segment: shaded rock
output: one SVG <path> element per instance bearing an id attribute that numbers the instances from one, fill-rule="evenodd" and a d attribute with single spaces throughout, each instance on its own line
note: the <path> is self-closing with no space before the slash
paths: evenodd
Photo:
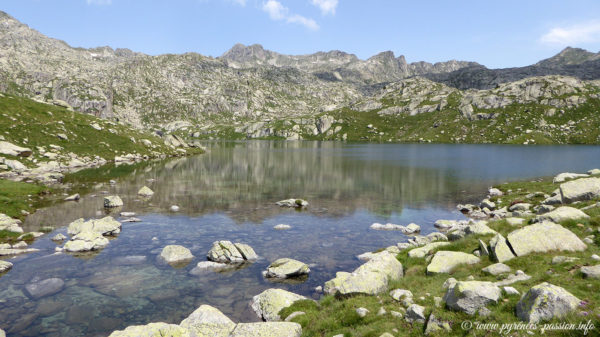
<path id="1" fill-rule="evenodd" d="M 406 321 L 410 322 L 414 322 L 425 323 L 426 318 L 424 312 L 425 308 L 422 306 L 416 304 L 412 304 L 412 305 L 408 307 L 405 316 L 404 316 Z"/>
<path id="2" fill-rule="evenodd" d="M 285 258 L 281 258 L 271 263 L 267 268 L 266 277 L 278 278 L 282 279 L 304 275 L 307 275 L 310 271 L 309 266 L 302 262 L 293 259 Z"/>
<path id="3" fill-rule="evenodd" d="M 599 279 L 600 277 L 600 265 L 595 265 L 597 266 L 586 266 L 581 268 L 580 270 L 584 278 L 590 278 Z"/>
<path id="4" fill-rule="evenodd" d="M 102 248 L 109 244 L 109 240 L 104 237 L 100 233 L 91 231 L 85 231 L 79 233 L 73 237 L 65 244 L 64 249 L 69 252 L 82 252 L 101 249 Z"/>
<path id="5" fill-rule="evenodd" d="M 482 269 L 482 271 L 491 275 L 499 275 L 504 273 L 508 273 L 512 270 L 511 269 L 510 267 L 502 263 L 497 263 L 486 267 Z"/>
<path id="6" fill-rule="evenodd" d="M 123 203 L 122 199 L 118 196 L 105 196 L 103 200 L 104 200 L 104 207 L 107 208 L 113 208 L 123 206 Z"/>
<path id="7" fill-rule="evenodd" d="M 448 289 L 444 298 L 447 306 L 451 309 L 464 312 L 470 315 L 474 315 L 479 309 L 484 307 L 491 303 L 496 304 L 501 297 L 501 289 L 497 286 L 490 282 L 476 281 L 460 281 Z"/>
<path id="8" fill-rule="evenodd" d="M 480 259 L 474 255 L 461 252 L 447 251 L 437 251 L 430 263 L 427 267 L 427 274 L 430 275 L 441 273 L 448 273 L 454 270 L 458 266 L 464 264 L 474 264 L 479 263 Z"/>
<path id="9" fill-rule="evenodd" d="M 65 285 L 64 280 L 57 278 L 50 278 L 38 282 L 30 283 L 25 286 L 25 291 L 28 296 L 34 299 L 38 299 L 47 296 L 55 294 L 63 290 Z"/>
<path id="10" fill-rule="evenodd" d="M 252 308 L 260 318 L 266 321 L 280 321 L 281 319 L 279 313 L 282 309 L 288 307 L 297 301 L 306 299 L 306 297 L 299 295 L 280 289 L 271 288 L 264 291 L 258 295 L 254 296 L 251 305 Z"/>
<path id="11" fill-rule="evenodd" d="M 536 252 L 561 251 L 568 251 L 572 252 L 585 250 L 587 247 L 574 233 L 557 224 L 549 222 L 543 222 L 527 226 L 509 233 L 507 239 L 514 252 L 517 256 L 521 256 Z"/>
<path id="12" fill-rule="evenodd" d="M 154 192 L 149 188 L 147 186 L 144 186 L 138 191 L 138 195 L 144 197 L 149 197 L 153 196 Z"/>
<path id="13" fill-rule="evenodd" d="M 166 245 L 162 250 L 159 256 L 161 259 L 168 263 L 180 263 L 192 260 L 194 257 L 188 248 L 178 245 Z"/>
<path id="14" fill-rule="evenodd" d="M 539 215 L 534 218 L 534 222 L 552 221 L 557 223 L 568 220 L 574 220 L 587 219 L 590 217 L 582 211 L 578 209 L 571 207 L 566 206 L 562 206 L 555 209 L 549 212 Z"/>
<path id="15" fill-rule="evenodd" d="M 504 262 L 513 259 L 515 256 L 508 245 L 506 239 L 500 234 L 495 235 L 490 241 L 490 245 L 491 255 L 494 260 L 500 262 Z"/>
<path id="16" fill-rule="evenodd" d="M 413 249 L 408 252 L 408 256 L 412 258 L 422 258 L 429 254 L 434 250 L 440 247 L 446 246 L 450 244 L 449 242 L 433 242 L 421 247 Z"/>
<path id="17" fill-rule="evenodd" d="M 583 179 L 579 179 L 572 181 L 567 182 L 560 185 L 560 194 L 562 198 L 563 203 L 572 203 L 576 201 L 591 200 L 600 197 L 600 178 L 585 178 Z"/>
<path id="18" fill-rule="evenodd" d="M 121 229 L 121 223 L 117 221 L 113 218 L 110 215 L 101 219 L 91 219 L 86 221 L 82 218 L 76 220 L 69 224 L 68 229 L 68 234 L 74 235 L 83 232 L 96 232 L 102 235 L 114 235 L 120 233 Z"/>
<path id="19" fill-rule="evenodd" d="M 435 317 L 433 313 L 431 313 L 427 321 L 424 334 L 427 336 L 438 332 L 443 330 L 447 332 L 451 331 L 451 327 L 450 327 L 449 323 L 440 320 Z"/>
<path id="20" fill-rule="evenodd" d="M 531 288 L 520 300 L 517 304 L 516 309 L 517 317 L 523 321 L 531 323 L 536 323 L 551 320 L 555 318 L 561 318 L 576 310 L 581 301 L 563 288 L 545 282 Z"/>

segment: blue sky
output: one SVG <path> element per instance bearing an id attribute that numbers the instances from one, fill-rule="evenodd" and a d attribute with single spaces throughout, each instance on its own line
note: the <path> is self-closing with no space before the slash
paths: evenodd
<path id="1" fill-rule="evenodd" d="M 305 54 L 336 49 L 352 53 L 363 59 L 382 51 L 391 50 L 397 55 L 404 55 L 409 62 L 420 61 L 436 62 L 452 59 L 475 61 L 492 68 L 528 65 L 555 54 L 566 46 L 580 47 L 596 52 L 600 51 L 600 0 L 550 0 L 456 1 L 348 0 L 55 0 L 1 0 L 0 9 L 46 35 L 63 40 L 75 47 L 90 47 L 101 46 L 122 47 L 150 54 L 194 52 L 218 57 L 236 43 L 250 44 L 259 43 L 268 49 L 287 54 Z"/>

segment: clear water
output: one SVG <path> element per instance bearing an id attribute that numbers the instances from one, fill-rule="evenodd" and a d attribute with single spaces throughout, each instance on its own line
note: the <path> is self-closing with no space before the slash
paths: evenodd
<path id="1" fill-rule="evenodd" d="M 105 336 L 115 329 L 157 321 L 178 323 L 201 304 L 212 304 L 237 321 L 258 320 L 248 305 L 253 296 L 270 287 L 278 287 L 318 299 L 313 289 L 334 276 L 336 271 L 355 269 L 360 263 L 356 255 L 405 241 L 401 233 L 369 230 L 372 222 L 418 223 L 425 234 L 434 230 L 432 223 L 438 219 L 459 219 L 463 216 L 454 209 L 457 203 L 481 200 L 490 185 L 504 181 L 549 176 L 565 171 L 582 172 L 600 165 L 600 146 L 544 146 L 353 144 L 326 142 L 283 142 L 253 141 L 208 143 L 208 154 L 162 163 L 150 164 L 119 180 L 116 185 L 100 184 L 78 202 L 64 203 L 41 210 L 27 218 L 24 229 L 32 231 L 44 224 L 58 228 L 33 244 L 40 252 L 12 258 L 13 270 L 0 276 L 0 326 L 13 336 Z M 101 202 L 103 193 L 119 194 L 126 205 L 119 211 L 134 211 L 143 222 L 123 224 L 122 232 L 102 251 L 83 255 L 53 254 L 56 244 L 49 239 L 57 233 L 66 234 L 66 226 L 74 219 L 106 216 Z M 215 240 L 249 243 L 262 258 L 235 271 L 194 276 L 188 272 L 203 259 Z M 272 260 L 282 257 L 295 258 L 311 265 L 311 276 L 302 283 L 271 283 L 260 274 Z M 196 258 L 187 266 L 177 269 L 157 263 L 156 256 L 166 244 L 179 244 L 190 248 Z M 34 279 L 62 278 L 67 286 L 60 293 L 33 301 L 24 294 L 24 286 Z M 311 206 L 303 211 L 277 207 L 273 202 L 290 197 L 306 198 Z M 137 199 L 137 190 L 146 184 L 156 192 L 150 202 Z M 276 231 L 272 227 L 281 223 L 292 225 L 292 230 Z M 180 205 L 181 211 L 175 214 L 168 210 L 171 205 Z"/>

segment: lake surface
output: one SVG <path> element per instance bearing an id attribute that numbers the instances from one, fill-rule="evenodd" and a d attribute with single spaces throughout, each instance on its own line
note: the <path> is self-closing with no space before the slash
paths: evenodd
<path id="1" fill-rule="evenodd" d="M 115 329 L 157 321 L 178 323 L 201 304 L 212 304 L 236 321 L 257 321 L 249 305 L 252 297 L 271 287 L 283 288 L 312 298 L 320 297 L 313 289 L 333 277 L 336 271 L 350 271 L 361 264 L 356 255 L 406 241 L 407 237 L 398 232 L 375 231 L 368 228 L 374 222 L 403 224 L 418 223 L 424 235 L 435 230 L 433 224 L 436 219 L 463 219 L 455 204 L 482 200 L 490 186 L 501 182 L 551 176 L 564 171 L 581 172 L 600 166 L 600 146 L 529 146 L 386 144 L 350 144 L 331 142 L 288 142 L 250 141 L 207 143 L 208 153 L 194 157 L 136 166 L 132 173 L 118 179 L 116 184 L 90 184 L 90 191 L 78 202 L 63 203 L 43 209 L 28 217 L 24 230 L 33 231 L 45 224 L 57 229 L 31 245 L 41 251 L 8 260 L 15 264 L 12 270 L 0 276 L 0 326 L 11 336 L 105 336 Z M 56 244 L 49 239 L 57 233 L 66 234 L 66 225 L 78 218 L 98 218 L 107 215 L 101 197 L 107 193 L 121 196 L 126 206 L 111 213 L 118 218 L 118 211 L 134 211 L 143 222 L 123 224 L 122 232 L 102 251 L 82 255 L 53 254 Z M 193 276 L 189 272 L 206 254 L 216 239 L 250 244 L 262 259 L 234 271 Z M 271 283 L 260 274 L 271 261 L 282 257 L 295 258 L 311 265 L 311 275 L 303 283 Z M 156 262 L 161 248 L 169 244 L 178 244 L 190 248 L 196 259 L 186 266 L 175 268 Z M 59 293 L 36 300 L 25 296 L 24 286 L 33 281 L 51 277 L 63 278 L 66 287 Z M 304 211 L 277 207 L 274 202 L 291 197 L 305 198 L 311 205 Z M 150 201 L 139 200 L 136 193 L 145 184 L 156 192 Z M 292 229 L 278 232 L 272 228 L 278 224 L 290 224 Z M 182 209 L 176 213 L 169 211 L 170 205 L 178 205 Z"/>

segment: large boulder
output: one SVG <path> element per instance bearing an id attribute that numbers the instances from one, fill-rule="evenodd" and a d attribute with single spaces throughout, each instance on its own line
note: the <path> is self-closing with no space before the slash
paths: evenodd
<path id="1" fill-rule="evenodd" d="M 180 245 L 166 245 L 162 250 L 159 256 L 159 258 L 170 264 L 174 264 L 179 263 L 188 262 L 194 258 L 194 257 L 189 249 Z"/>
<path id="2" fill-rule="evenodd" d="M 145 325 L 130 326 L 125 329 L 112 332 L 108 337 L 161 337 L 165 336 L 180 337 L 191 337 L 188 329 L 178 325 L 159 322 L 157 323 L 152 323 Z"/>
<path id="3" fill-rule="evenodd" d="M 91 219 L 86 221 L 82 218 L 76 220 L 70 223 L 68 227 L 68 234 L 75 235 L 79 233 L 88 231 L 100 233 L 102 235 L 114 235 L 120 233 L 121 227 L 121 223 L 117 221 L 113 218 L 110 215 L 101 219 Z"/>
<path id="4" fill-rule="evenodd" d="M 523 256 L 532 253 L 539 252 L 539 253 L 551 251 L 568 251 L 572 252 L 585 250 L 587 247 L 575 234 L 560 225 L 550 222 L 543 222 L 527 226 L 509 233 L 507 239 L 514 252 L 518 256 Z"/>
<path id="5" fill-rule="evenodd" d="M 123 206 L 123 202 L 121 198 L 118 196 L 107 196 L 103 198 L 104 202 L 104 207 L 107 208 L 114 208 Z"/>
<path id="6" fill-rule="evenodd" d="M 580 210 L 572 207 L 567 206 L 563 206 L 555 209 L 549 212 L 539 215 L 535 216 L 534 222 L 550 221 L 558 223 L 564 221 L 569 220 L 573 220 L 588 219 L 589 217 L 587 214 Z"/>
<path id="7" fill-rule="evenodd" d="M 32 150 L 28 148 L 21 147 L 5 141 L 0 141 L 0 154 L 8 155 L 13 156 L 29 157 L 32 153 Z"/>
<path id="8" fill-rule="evenodd" d="M 248 245 L 243 244 L 239 243 L 233 243 L 230 241 L 222 240 L 220 241 L 215 241 L 212 246 L 207 255 L 207 258 L 212 261 L 222 263 L 239 263 L 243 262 L 247 260 L 254 260 L 258 258 L 258 257 L 252 248 Z"/>
<path id="9" fill-rule="evenodd" d="M 450 244 L 449 242 L 433 242 L 421 247 L 413 249 L 408 252 L 408 256 L 412 258 L 422 258 L 429 254 L 434 250 L 441 247 L 446 246 Z"/>
<path id="10" fill-rule="evenodd" d="M 63 290 L 65 285 L 64 280 L 57 278 L 51 278 L 27 284 L 25 287 L 25 291 L 27 295 L 34 299 L 38 299 L 44 297 L 55 294 Z"/>
<path id="11" fill-rule="evenodd" d="M 480 259 L 474 255 L 461 252 L 447 251 L 437 251 L 430 263 L 427 267 L 427 274 L 430 275 L 442 273 L 449 273 L 453 271 L 457 266 L 464 264 L 475 264 L 480 262 Z"/>
<path id="12" fill-rule="evenodd" d="M 396 259 L 394 255 L 385 251 L 373 255 L 371 259 L 356 269 L 353 273 L 341 272 L 336 273 L 336 277 L 326 282 L 324 288 L 324 292 L 328 294 L 348 295 L 357 294 L 365 294 L 374 295 L 386 291 L 389 280 L 397 280 L 403 277 L 403 271 L 402 264 Z"/>
<path id="13" fill-rule="evenodd" d="M 562 203 L 571 203 L 576 201 L 589 200 L 600 197 L 600 178 L 585 178 L 583 179 L 579 179 L 567 182 L 560 185 L 560 192 L 562 199 Z"/>
<path id="14" fill-rule="evenodd" d="M 446 293 L 444 299 L 448 307 L 454 310 L 465 312 L 470 315 L 474 315 L 479 309 L 491 304 L 497 304 L 502 294 L 502 290 L 491 282 L 477 281 L 459 281 L 449 288 Z"/>
<path id="15" fill-rule="evenodd" d="M 506 239 L 500 234 L 495 235 L 490 241 L 490 249 L 492 258 L 496 261 L 501 263 L 510 260 L 515 257 L 515 256 L 508 245 Z"/>
<path id="16" fill-rule="evenodd" d="M 526 322 L 533 323 L 537 323 L 543 321 L 547 321 L 556 318 L 561 318 L 576 310 L 581 301 L 563 288 L 545 282 L 531 288 L 520 300 L 517 304 L 516 311 L 518 318 Z"/>
<path id="17" fill-rule="evenodd" d="M 109 244 L 109 240 L 97 232 L 91 231 L 85 231 L 77 234 L 69 241 L 65 244 L 64 249 L 69 252 L 82 252 L 96 250 L 103 248 Z"/>
<path id="18" fill-rule="evenodd" d="M 293 259 L 287 258 L 281 258 L 271 263 L 267 268 L 265 276 L 269 278 L 277 278 L 282 279 L 304 275 L 307 275 L 310 271 L 309 266 L 302 262 Z"/>
<path id="19" fill-rule="evenodd" d="M 291 306 L 295 301 L 307 299 L 306 297 L 280 289 L 271 288 L 266 290 L 259 294 L 253 297 L 251 305 L 252 308 L 258 316 L 260 318 L 266 321 L 280 321 L 281 319 L 279 313 L 282 309 Z"/>
<path id="20" fill-rule="evenodd" d="M 206 323 L 210 324 L 229 325 L 236 324 L 219 310 L 209 305 L 201 305 L 185 319 L 179 324 L 184 327 Z"/>

